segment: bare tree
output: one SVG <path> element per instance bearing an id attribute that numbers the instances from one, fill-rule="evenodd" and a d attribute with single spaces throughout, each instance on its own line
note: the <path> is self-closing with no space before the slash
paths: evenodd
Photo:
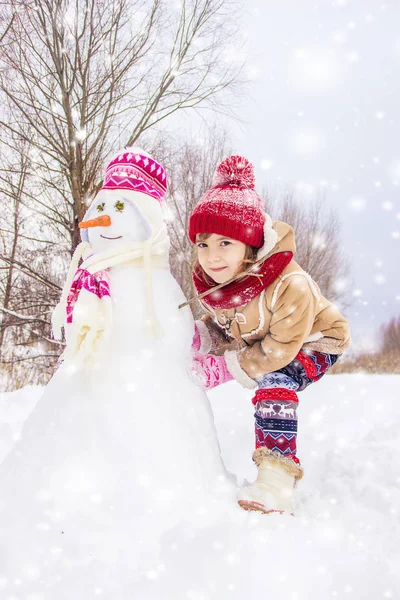
<path id="1" fill-rule="evenodd" d="M 333 369 L 335 373 L 383 373 L 400 374 L 400 316 L 391 318 L 388 322 L 381 325 L 378 334 L 378 343 L 374 351 L 359 351 L 355 354 L 345 355 L 344 358 L 336 363 Z"/>
<path id="2" fill-rule="evenodd" d="M 225 130 L 216 127 L 206 133 L 202 141 L 186 140 L 179 145 L 172 157 L 165 156 L 164 165 L 173 159 L 169 171 L 169 192 L 166 205 L 165 218 L 168 224 L 170 238 L 171 242 L 170 257 L 171 270 L 187 298 L 193 296 L 194 292 L 191 276 L 191 272 L 195 257 L 193 246 L 188 237 L 188 224 L 190 215 L 203 193 L 213 185 L 213 180 L 216 167 L 222 159 L 229 155 L 227 134 Z M 199 307 L 191 305 L 191 309 L 195 310 Z M 161 148 L 158 154 L 164 154 Z"/>
<path id="3" fill-rule="evenodd" d="M 16 15 L 12 14 L 7 18 L 5 15 L 1 20 L 3 26 L 3 21 L 4 23 L 4 27 L 3 27 L 1 32 L 0 33 L 0 44 L 3 44 L 3 41 L 12 25 L 15 16 Z"/>
<path id="4" fill-rule="evenodd" d="M 161 124 L 183 109 L 209 109 L 231 115 L 237 86 L 242 84 L 243 65 L 235 0 L 183 0 L 179 3 L 163 3 L 158 0 L 34 0 L 5 0 L 0 9 L 2 48 L 0 59 L 0 153 L 16 168 L 0 164 L 0 201 L 10 202 L 13 209 L 0 231 L 0 296 L 2 319 L 1 339 L 3 365 L 32 360 L 37 363 L 55 353 L 50 347 L 49 315 L 58 295 L 70 255 L 79 241 L 78 224 L 101 183 L 101 169 L 106 156 L 127 145 L 135 144 L 145 136 L 156 146 Z M 25 176 L 19 188 L 17 178 Z"/>
<path id="5" fill-rule="evenodd" d="M 394 317 L 387 323 L 383 325 L 380 330 L 381 348 L 381 352 L 385 353 L 400 352 L 400 317 L 396 318 Z"/>
<path id="6" fill-rule="evenodd" d="M 332 210 L 325 210 L 326 203 L 322 197 L 306 206 L 296 201 L 292 192 L 287 191 L 282 198 L 269 194 L 265 189 L 262 194 L 266 211 L 276 220 L 287 222 L 294 228 L 297 249 L 295 259 L 316 281 L 324 294 L 332 301 L 339 302 L 343 308 L 348 305 L 347 290 L 350 286 L 349 273 L 349 264 L 340 241 L 340 224 L 337 214 Z M 172 271 L 187 297 L 193 297 L 194 293 L 191 278 L 191 270 L 194 260 L 193 249 L 187 234 L 189 217 L 199 199 L 204 191 L 213 185 L 213 177 L 218 163 L 230 154 L 226 132 L 215 127 L 202 142 L 187 141 L 177 150 L 174 159 L 174 166 L 171 170 L 169 202 L 166 215 L 169 225 L 171 244 L 171 259 Z"/>
<path id="7" fill-rule="evenodd" d="M 283 198 L 273 197 L 265 189 L 262 194 L 265 204 L 266 210 L 274 220 L 281 220 L 291 225 L 295 232 L 296 248 L 295 259 L 303 269 L 307 271 L 318 284 L 323 294 L 333 302 L 340 302 L 342 307 L 348 306 L 350 301 L 347 292 L 350 287 L 350 266 L 340 239 L 340 223 L 337 213 L 332 209 L 327 209 L 324 196 L 317 197 L 313 202 L 306 204 L 297 201 L 292 191 L 288 190 L 284 193 Z"/>
<path id="8" fill-rule="evenodd" d="M 202 140 L 187 140 L 182 143 L 169 141 L 168 147 L 161 145 L 158 149 L 158 156 L 165 156 L 164 164 L 171 162 L 168 200 L 166 214 L 171 240 L 171 251 L 170 255 L 172 271 L 188 299 L 195 294 L 192 283 L 191 272 L 195 257 L 193 247 L 187 235 L 189 217 L 202 194 L 213 185 L 215 169 L 220 161 L 231 153 L 227 133 L 222 128 L 212 127 Z M 332 301 L 341 303 L 341 307 L 346 307 L 349 303 L 346 290 L 350 287 L 349 264 L 340 241 L 340 222 L 334 210 L 326 210 L 326 203 L 323 196 L 306 205 L 297 202 L 292 191 L 286 191 L 283 197 L 273 196 L 264 189 L 261 194 L 266 212 L 270 214 L 274 220 L 281 220 L 291 225 L 294 229 L 297 249 L 295 259 L 316 281 L 324 294 Z M 198 310 L 197 303 L 190 306 L 194 311 Z"/>
<path id="9" fill-rule="evenodd" d="M 2 305 L 0 319 L 0 362 L 3 354 L 3 347 L 6 330 L 9 325 L 10 317 L 9 311 L 13 288 L 16 268 L 15 263 L 17 255 L 17 247 L 19 238 L 21 223 L 21 196 L 25 185 L 25 181 L 27 173 L 26 167 L 26 163 L 22 160 L 20 165 L 15 170 L 17 175 L 15 179 L 12 173 L 2 173 L 2 179 L 6 180 L 11 198 L 11 210 L 10 229 L 2 227 L 1 232 L 2 232 L 3 250 L 1 256 L 5 265 L 1 267 L 2 275 L 0 284 L 2 288 Z M 6 240 L 10 236 L 10 247 L 8 250 Z"/>
<path id="10" fill-rule="evenodd" d="M 68 233 L 72 250 L 80 238 L 77 225 L 99 185 L 101 166 L 106 155 L 118 147 L 135 144 L 142 134 L 178 111 L 186 108 L 207 107 L 228 111 L 230 104 L 218 104 L 218 93 L 224 90 L 234 91 L 241 78 L 242 64 L 240 60 L 227 60 L 226 52 L 235 42 L 238 30 L 234 20 L 234 3 L 223 0 L 183 0 L 181 4 L 167 6 L 159 0 L 80 0 L 71 2 L 66 0 L 10 0 L 4 4 L 11 19 L 5 35 L 7 42 L 1 54 L 0 89 L 9 112 L 0 122 L 5 131 L 29 140 L 32 144 L 31 159 L 42 185 L 38 209 L 44 205 L 59 214 L 58 225 Z"/>
<path id="11" fill-rule="evenodd" d="M 61 288 L 53 279 L 51 272 L 52 262 L 58 250 L 45 239 L 40 239 L 40 224 L 35 220 L 34 234 L 30 235 L 32 227 L 32 214 L 23 203 L 22 198 L 29 188 L 31 176 L 27 148 L 28 144 L 22 143 L 22 148 L 11 156 L 2 156 L 2 169 L 0 173 L 0 195 L 2 218 L 0 233 L 0 351 L 1 379 L 7 379 L 6 387 L 12 388 L 21 380 L 25 383 L 38 383 L 36 375 L 40 369 L 42 376 L 38 381 L 45 382 L 59 356 L 60 344 L 50 339 L 50 314 Z M 24 361 L 34 361 L 35 369 L 29 369 L 26 376 L 21 377 L 21 373 L 26 371 Z"/>

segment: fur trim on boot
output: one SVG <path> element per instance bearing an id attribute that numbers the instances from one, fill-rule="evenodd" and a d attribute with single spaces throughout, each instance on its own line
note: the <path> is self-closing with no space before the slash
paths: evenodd
<path id="1" fill-rule="evenodd" d="M 265 461 L 275 464 L 281 465 L 288 473 L 296 478 L 296 482 L 303 478 L 304 472 L 302 467 L 291 459 L 284 456 L 265 447 L 259 447 L 254 451 L 253 456 L 253 460 L 258 467 Z"/>

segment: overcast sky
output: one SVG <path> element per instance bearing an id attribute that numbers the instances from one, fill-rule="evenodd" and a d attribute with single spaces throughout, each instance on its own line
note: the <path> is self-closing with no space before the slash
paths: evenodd
<path id="1" fill-rule="evenodd" d="M 250 54 L 248 66 L 254 81 L 245 97 L 241 111 L 247 122 L 240 128 L 233 128 L 234 150 L 250 159 L 256 167 L 257 188 L 292 185 L 300 202 L 308 202 L 322 186 L 328 202 L 335 206 L 342 223 L 342 237 L 346 254 L 351 260 L 351 292 L 354 298 L 352 308 L 348 311 L 355 343 L 369 342 L 381 323 L 400 313 L 400 133 L 398 112 L 400 103 L 400 1 L 342 0 L 313 2 L 306 0 L 246 0 L 247 14 L 243 14 L 243 30 L 248 34 Z"/>

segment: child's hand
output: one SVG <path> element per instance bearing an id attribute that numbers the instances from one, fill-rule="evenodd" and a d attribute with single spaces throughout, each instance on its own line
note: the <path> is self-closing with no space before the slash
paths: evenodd
<path id="1" fill-rule="evenodd" d="M 225 382 L 233 380 L 232 376 L 228 370 L 226 365 L 225 358 L 221 356 L 206 355 L 195 352 L 193 356 L 192 364 L 190 370 L 191 376 L 195 383 L 207 389 L 211 389 Z"/>
<path id="2" fill-rule="evenodd" d="M 227 351 L 241 349 L 236 339 L 226 339 L 219 331 L 216 336 L 214 328 L 209 328 L 200 320 L 194 321 L 194 333 L 191 348 L 193 352 L 205 355 L 212 351 L 212 356 L 222 356 Z"/>

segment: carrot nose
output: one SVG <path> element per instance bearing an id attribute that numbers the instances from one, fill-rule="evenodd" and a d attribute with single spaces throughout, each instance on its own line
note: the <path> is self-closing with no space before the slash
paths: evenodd
<path id="1" fill-rule="evenodd" d="M 85 221 L 80 222 L 78 226 L 80 228 L 87 228 L 101 226 L 110 226 L 111 224 L 111 218 L 107 215 L 101 215 L 97 217 L 96 218 Z"/>

